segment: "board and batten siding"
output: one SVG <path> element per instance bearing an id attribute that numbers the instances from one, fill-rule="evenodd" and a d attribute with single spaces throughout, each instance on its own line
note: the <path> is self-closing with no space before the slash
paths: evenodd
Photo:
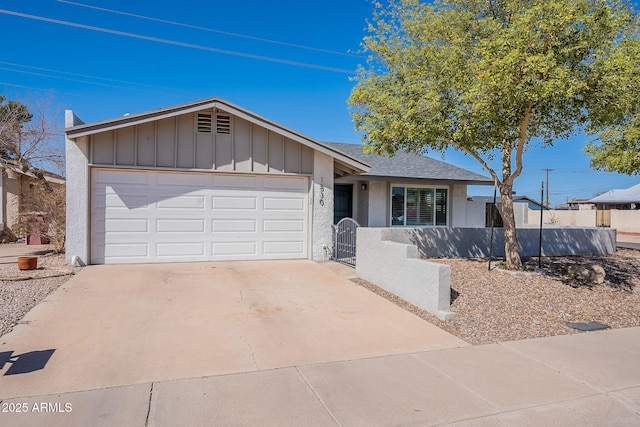
<path id="1" fill-rule="evenodd" d="M 284 173 L 309 174 L 313 173 L 314 156 L 313 149 L 241 118 L 222 112 L 211 110 L 205 110 L 199 112 L 186 114 L 95 134 L 90 137 L 90 164 L 98 166 L 120 166 L 131 167 L 255 173 Z"/>

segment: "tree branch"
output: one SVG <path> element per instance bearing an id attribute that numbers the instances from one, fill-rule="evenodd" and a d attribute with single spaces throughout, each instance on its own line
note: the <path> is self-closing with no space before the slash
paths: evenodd
<path id="1" fill-rule="evenodd" d="M 480 163 L 490 174 L 496 183 L 502 183 L 496 173 L 491 166 L 474 151 L 451 140 L 450 143 L 453 147 L 470 155 Z"/>
<path id="2" fill-rule="evenodd" d="M 529 101 L 524 117 L 520 125 L 519 135 L 516 150 L 516 169 L 509 177 L 505 179 L 505 183 L 512 184 L 515 179 L 520 176 L 523 170 L 523 154 L 527 136 L 527 130 L 529 122 L 531 117 L 533 105 L 533 101 Z"/>

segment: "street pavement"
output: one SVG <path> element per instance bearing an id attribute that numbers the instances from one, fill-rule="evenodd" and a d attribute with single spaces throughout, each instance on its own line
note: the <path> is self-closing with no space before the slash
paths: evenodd
<path id="1" fill-rule="evenodd" d="M 640 233 L 634 233 L 632 234 L 628 233 L 618 233 L 617 238 L 617 247 L 622 248 L 640 250 Z"/>

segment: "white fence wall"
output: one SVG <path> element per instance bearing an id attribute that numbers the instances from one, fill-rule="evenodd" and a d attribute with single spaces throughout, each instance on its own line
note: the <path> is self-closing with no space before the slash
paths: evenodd
<path id="1" fill-rule="evenodd" d="M 596 219 L 597 211 L 595 210 L 549 210 L 543 212 L 543 223 L 548 225 L 565 226 L 590 227 L 596 226 Z M 640 210 L 610 210 L 611 216 L 611 228 L 623 233 L 636 233 L 640 232 Z M 535 225 L 539 224 L 540 218 L 540 210 L 529 210 L 528 215 L 528 225 Z"/>

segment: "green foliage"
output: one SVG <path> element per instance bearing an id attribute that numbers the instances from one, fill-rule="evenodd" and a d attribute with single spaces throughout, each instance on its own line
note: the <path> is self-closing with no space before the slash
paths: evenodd
<path id="1" fill-rule="evenodd" d="M 523 171 L 522 155 L 532 140 L 548 145 L 581 129 L 596 135 L 607 145 L 619 146 L 622 140 L 638 145 L 637 119 L 640 106 L 638 95 L 640 87 L 640 46 L 637 39 L 637 16 L 627 3 L 599 0 L 443 0 L 428 4 L 415 0 L 391 0 L 387 8 L 378 5 L 363 45 L 370 54 L 368 66 L 359 68 L 355 86 L 348 101 L 356 128 L 363 132 L 366 151 L 389 155 L 400 149 L 417 152 L 442 151 L 452 147 L 472 156 L 484 166 L 498 183 L 502 195 L 510 194 L 514 181 Z M 502 168 L 500 176 L 488 163 L 497 156 L 501 156 Z M 511 227 L 509 219 L 514 212 L 501 212 L 507 228 Z"/>
<path id="2" fill-rule="evenodd" d="M 588 154 L 592 156 L 592 166 L 597 169 L 609 172 L 616 172 L 629 175 L 636 175 L 640 174 L 640 117 L 636 116 L 628 125 L 616 126 L 612 126 L 603 131 L 600 139 L 603 143 L 599 145 L 592 143 L 587 144 L 586 150 Z"/>

